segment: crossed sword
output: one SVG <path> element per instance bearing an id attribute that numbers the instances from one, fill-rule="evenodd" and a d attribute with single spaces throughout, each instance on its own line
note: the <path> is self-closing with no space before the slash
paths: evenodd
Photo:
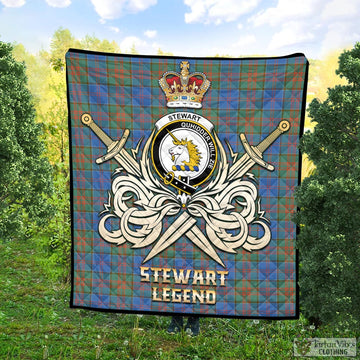
<path id="1" fill-rule="evenodd" d="M 213 246 L 196 224 L 196 220 L 190 216 L 187 212 L 183 212 L 167 229 L 162 235 L 143 261 L 145 263 L 174 243 L 183 235 L 184 235 L 197 246 L 220 265 L 225 266 Z M 275 170 L 274 166 L 263 160 L 263 153 L 280 135 L 286 132 L 290 129 L 290 123 L 286 120 L 281 120 L 276 129 L 272 132 L 255 147 L 249 144 L 244 133 L 240 133 L 240 138 L 246 153 L 240 158 L 233 163 L 229 170 L 229 174 L 227 180 L 235 180 L 243 176 L 256 164 L 257 164 L 269 171 Z M 93 120 L 92 116 L 88 113 L 84 113 L 81 117 L 82 123 L 90 128 L 107 147 L 107 153 L 96 160 L 98 165 L 113 158 L 117 161 L 124 170 L 133 175 L 141 177 L 141 172 L 139 164 L 124 148 L 124 146 L 130 133 L 130 129 L 125 129 L 123 134 L 120 140 L 115 141 L 108 136 Z"/>

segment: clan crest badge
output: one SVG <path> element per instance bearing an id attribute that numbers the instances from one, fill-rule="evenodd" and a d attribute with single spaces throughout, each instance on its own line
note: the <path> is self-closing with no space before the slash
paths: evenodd
<path id="1" fill-rule="evenodd" d="M 214 171 L 217 159 L 217 153 L 215 141 L 211 133 L 213 126 L 209 121 L 200 116 L 185 112 L 181 112 L 172 115 L 168 115 L 158 121 L 155 125 L 158 130 L 153 140 L 151 152 L 154 168 L 165 183 L 174 187 L 180 191 L 190 195 L 196 191 L 196 187 L 206 181 Z M 175 117 L 183 120 L 170 120 Z M 196 121 L 187 119 L 196 119 Z"/>

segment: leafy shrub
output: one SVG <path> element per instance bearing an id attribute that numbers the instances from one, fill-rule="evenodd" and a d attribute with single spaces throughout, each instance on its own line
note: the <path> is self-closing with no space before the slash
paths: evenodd
<path id="1" fill-rule="evenodd" d="M 312 133 L 308 132 L 303 136 L 300 147 L 314 164 L 316 168 L 312 175 L 305 179 L 295 194 L 300 211 L 295 218 L 301 229 L 298 239 L 298 245 L 301 263 L 300 272 L 300 293 L 302 310 L 306 317 L 316 323 L 335 324 L 340 327 L 358 326 L 360 319 L 360 284 L 359 280 L 360 240 L 360 43 L 356 43 L 352 50 L 343 52 L 339 58 L 339 67 L 336 73 L 347 79 L 348 84 L 328 89 L 328 97 L 322 104 L 314 98 L 309 107 L 309 115 L 316 126 Z"/>
<path id="2" fill-rule="evenodd" d="M 29 224 L 36 223 L 41 226 L 46 223 L 47 219 L 53 214 L 46 198 L 52 193 L 52 188 L 51 166 L 44 156 L 45 146 L 39 138 L 41 134 L 41 125 L 35 122 L 35 112 L 32 95 L 27 88 L 27 78 L 24 64 L 15 60 L 12 54 L 12 45 L 0 42 L 0 238 L 11 238 L 23 236 Z"/>
<path id="3" fill-rule="evenodd" d="M 54 279 L 60 279 L 65 282 L 69 281 L 70 273 L 71 239 L 70 216 L 70 207 L 69 176 L 65 177 L 63 173 L 59 173 L 54 180 L 55 189 L 56 189 L 49 201 L 55 210 L 54 216 L 50 220 L 47 225 L 45 230 L 42 235 L 37 237 L 38 244 L 47 252 L 47 257 L 42 260 L 42 264 L 45 268 L 46 272 Z"/>

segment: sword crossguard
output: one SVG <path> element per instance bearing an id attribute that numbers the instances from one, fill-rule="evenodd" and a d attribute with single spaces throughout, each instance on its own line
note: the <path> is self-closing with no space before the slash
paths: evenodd
<path id="1" fill-rule="evenodd" d="M 276 129 L 261 142 L 257 146 L 253 146 L 249 144 L 246 138 L 245 134 L 241 133 L 240 136 L 241 141 L 246 152 L 252 160 L 269 171 L 272 171 L 276 168 L 262 159 L 262 154 L 282 133 L 287 132 L 290 128 L 290 122 L 287 120 L 282 120 L 278 125 Z"/>
<path id="2" fill-rule="evenodd" d="M 111 159 L 115 156 L 120 153 L 124 146 L 130 133 L 129 129 L 125 129 L 123 134 L 120 140 L 116 141 L 115 141 L 108 147 L 108 151 L 106 154 L 95 160 L 96 164 L 101 164 Z"/>
<path id="3" fill-rule="evenodd" d="M 268 163 L 262 159 L 262 154 L 258 149 L 257 147 L 250 145 L 244 133 L 240 133 L 240 139 L 244 148 L 246 152 L 252 160 L 269 171 L 273 171 L 275 168 L 274 166 Z"/>

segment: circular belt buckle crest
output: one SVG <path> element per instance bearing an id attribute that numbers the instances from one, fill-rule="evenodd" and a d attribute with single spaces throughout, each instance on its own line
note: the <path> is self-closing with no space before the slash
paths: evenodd
<path id="1" fill-rule="evenodd" d="M 213 125 L 206 119 L 201 116 L 186 112 L 180 112 L 167 115 L 162 118 L 155 124 L 157 131 L 152 142 L 151 155 L 154 168 L 166 185 L 170 185 L 186 193 L 191 194 L 195 192 L 197 186 L 206 181 L 214 171 L 217 160 L 217 149 L 215 141 L 211 132 Z"/>

